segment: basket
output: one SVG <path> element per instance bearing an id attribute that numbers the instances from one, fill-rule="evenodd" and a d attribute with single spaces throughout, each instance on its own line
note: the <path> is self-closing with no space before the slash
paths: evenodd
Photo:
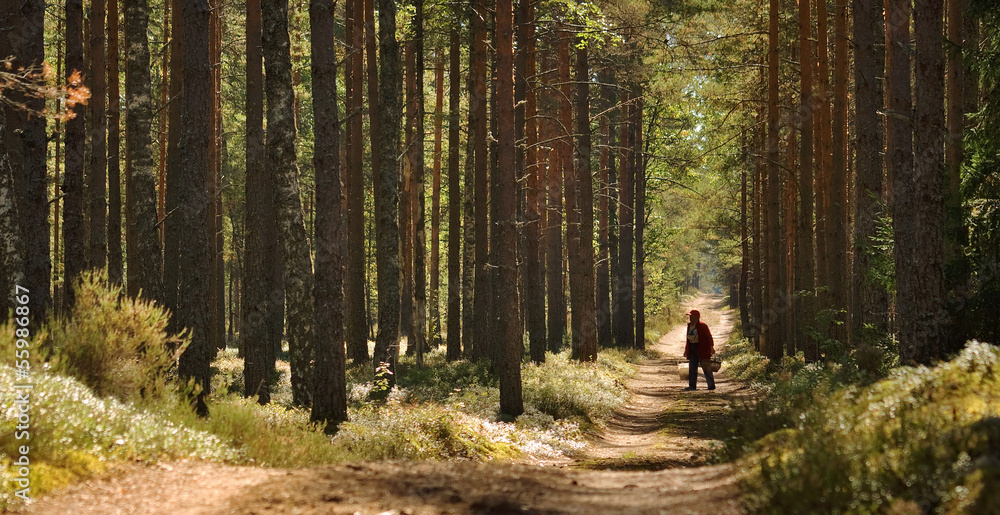
<path id="1" fill-rule="evenodd" d="M 707 360 L 702 360 L 702 364 L 703 368 L 708 368 L 706 365 L 710 366 L 713 373 L 718 372 L 721 368 L 721 360 L 714 358 Z"/>

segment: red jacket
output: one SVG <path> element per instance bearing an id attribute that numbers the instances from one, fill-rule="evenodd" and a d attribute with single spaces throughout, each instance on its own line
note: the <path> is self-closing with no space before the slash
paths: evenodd
<path id="1" fill-rule="evenodd" d="M 699 321 L 697 325 L 698 338 L 697 349 L 698 355 L 700 359 L 710 359 L 714 354 L 714 341 L 709 329 L 705 323 Z M 687 341 L 683 357 L 688 358 L 690 355 L 692 344 Z M 687 331 L 685 331 L 685 341 L 687 338 Z"/>

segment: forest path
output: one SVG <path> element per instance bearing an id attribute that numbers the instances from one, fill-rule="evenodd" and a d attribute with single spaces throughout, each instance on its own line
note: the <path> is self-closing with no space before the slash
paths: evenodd
<path id="1" fill-rule="evenodd" d="M 86 513 L 191 514 L 247 513 L 344 514 L 577 514 L 740 513 L 735 469 L 730 465 L 709 465 L 712 444 L 722 438 L 730 402 L 747 392 L 723 373 L 716 375 L 717 389 L 708 393 L 701 378 L 699 391 L 685 393 L 677 372 L 683 350 L 684 325 L 678 325 L 653 346 L 661 357 L 643 362 L 628 385 L 634 396 L 615 414 L 605 430 L 592 438 L 584 456 L 575 462 L 529 464 L 452 462 L 398 462 L 356 463 L 307 469 L 282 470 L 188 462 L 132 467 L 72 487 L 34 503 L 26 513 L 82 515 Z M 724 308 L 722 297 L 701 294 L 686 304 L 686 309 L 699 309 L 715 336 L 717 351 L 732 329 L 732 314 Z"/>

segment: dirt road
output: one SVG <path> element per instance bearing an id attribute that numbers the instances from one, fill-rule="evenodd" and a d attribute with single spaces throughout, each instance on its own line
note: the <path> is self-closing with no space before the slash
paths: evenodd
<path id="1" fill-rule="evenodd" d="M 731 400 L 746 393 L 723 373 L 717 376 L 717 391 L 707 392 L 702 378 L 697 392 L 682 392 L 687 383 L 679 380 L 676 367 L 682 360 L 684 326 L 678 326 L 653 346 L 662 356 L 642 363 L 628 385 L 634 397 L 617 412 L 603 433 L 594 437 L 583 460 L 542 465 L 457 462 L 401 462 L 359 463 L 309 469 L 279 470 L 190 462 L 132 467 L 108 477 L 88 481 L 37 502 L 26 513 L 45 514 L 128 513 L 201 514 L 233 513 L 344 514 L 573 514 L 740 513 L 739 494 L 731 465 L 710 465 L 713 442 L 719 441 Z M 731 313 L 722 309 L 722 298 L 700 294 L 686 307 L 699 309 L 715 335 L 718 347 L 732 330 Z"/>

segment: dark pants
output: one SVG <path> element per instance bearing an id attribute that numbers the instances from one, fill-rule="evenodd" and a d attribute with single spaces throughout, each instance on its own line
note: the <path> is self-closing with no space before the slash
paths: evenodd
<path id="1" fill-rule="evenodd" d="M 701 364 L 703 370 L 707 381 L 708 388 L 714 389 L 715 385 L 714 378 L 710 361 L 706 360 L 703 365 L 696 352 L 693 352 L 689 360 L 689 388 L 696 388 L 698 367 Z"/>

